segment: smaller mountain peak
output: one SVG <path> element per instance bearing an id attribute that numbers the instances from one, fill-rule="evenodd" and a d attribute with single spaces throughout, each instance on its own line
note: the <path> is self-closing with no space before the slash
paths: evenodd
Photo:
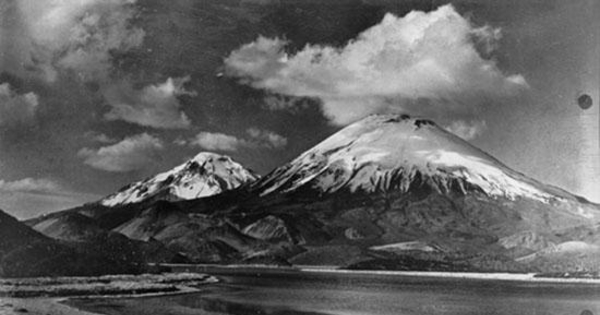
<path id="1" fill-rule="evenodd" d="M 101 200 L 101 204 L 107 206 L 118 206 L 126 204 L 141 202 L 149 199 L 186 200 L 206 197 L 224 192 L 252 182 L 258 179 L 258 175 L 234 161 L 231 157 L 211 152 L 201 152 L 191 159 L 172 169 L 141 181 L 130 184 L 117 192 Z"/>

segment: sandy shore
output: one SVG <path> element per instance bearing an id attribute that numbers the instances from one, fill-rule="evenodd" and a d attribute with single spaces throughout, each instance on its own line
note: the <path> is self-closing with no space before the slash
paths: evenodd
<path id="1" fill-rule="evenodd" d="M 0 315 L 30 314 L 37 315 L 89 315 L 94 313 L 82 311 L 61 303 L 61 302 L 73 297 L 83 298 L 88 297 L 108 297 L 112 298 L 129 297 L 161 296 L 165 295 L 184 294 L 198 291 L 197 286 L 217 282 L 216 278 L 205 274 L 189 273 L 172 273 L 157 275 L 142 275 L 134 276 L 130 275 L 93 277 L 28 278 L 22 279 L 0 279 Z"/>

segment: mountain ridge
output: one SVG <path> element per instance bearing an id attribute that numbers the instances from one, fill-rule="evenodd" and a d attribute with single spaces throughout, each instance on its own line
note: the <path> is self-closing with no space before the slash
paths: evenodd
<path id="1" fill-rule="evenodd" d="M 350 125 L 258 180 L 204 198 L 173 200 L 147 199 L 114 207 L 103 206 L 98 203 L 71 210 L 96 220 L 101 227 L 141 240 L 156 240 L 193 262 L 234 263 L 255 262 L 281 264 L 338 265 L 344 267 L 413 269 L 423 262 L 426 270 L 456 270 L 518 272 L 554 272 L 598 269 L 600 265 L 600 206 L 555 187 L 543 184 L 509 168 L 488 154 L 446 131 L 429 120 L 402 115 L 374 115 Z M 39 225 L 53 216 L 34 221 Z"/>

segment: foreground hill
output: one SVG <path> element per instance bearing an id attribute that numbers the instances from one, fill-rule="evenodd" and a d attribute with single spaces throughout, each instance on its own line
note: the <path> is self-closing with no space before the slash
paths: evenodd
<path id="1" fill-rule="evenodd" d="M 150 271 L 145 262 L 146 256 L 153 251 L 149 247 L 145 247 L 113 232 L 109 233 L 98 233 L 86 236 L 85 240 L 67 242 L 51 238 L 38 232 L 0 210 L 0 277 L 72 276 L 94 276 L 108 274 L 136 274 Z"/>
<path id="2" fill-rule="evenodd" d="M 153 239 L 197 262 L 249 262 L 347 266 L 351 268 L 372 269 L 491 271 L 569 271 L 598 269 L 600 264 L 600 207 L 563 190 L 543 184 L 511 169 L 489 155 L 427 120 L 401 115 L 374 115 L 350 125 L 259 180 L 209 197 L 176 202 L 147 200 L 113 207 L 97 204 L 69 210 L 90 217 L 103 228 L 119 232 L 135 239 Z"/>
<path id="3" fill-rule="evenodd" d="M 52 220 L 44 221 L 43 225 L 32 228 L 5 213 L 0 210 L 0 277 L 74 276 L 96 276 L 110 274 L 137 274 L 145 272 L 153 272 L 155 268 L 149 267 L 146 262 L 189 262 L 178 254 L 165 248 L 163 244 L 157 241 L 149 242 L 132 240 L 119 233 L 105 230 L 97 226 L 92 219 L 78 214 L 71 213 L 63 215 Z"/>

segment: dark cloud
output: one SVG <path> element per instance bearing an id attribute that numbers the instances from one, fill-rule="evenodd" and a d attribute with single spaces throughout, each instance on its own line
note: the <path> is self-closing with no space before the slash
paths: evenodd
<path id="1" fill-rule="evenodd" d="M 33 123 L 35 119 L 36 113 L 39 103 L 39 98 L 34 92 L 30 92 L 23 94 L 16 93 L 11 87 L 9 83 L 2 83 L 0 86 L 0 127 L 6 127 L 11 128 L 20 125 L 27 125 Z"/>

